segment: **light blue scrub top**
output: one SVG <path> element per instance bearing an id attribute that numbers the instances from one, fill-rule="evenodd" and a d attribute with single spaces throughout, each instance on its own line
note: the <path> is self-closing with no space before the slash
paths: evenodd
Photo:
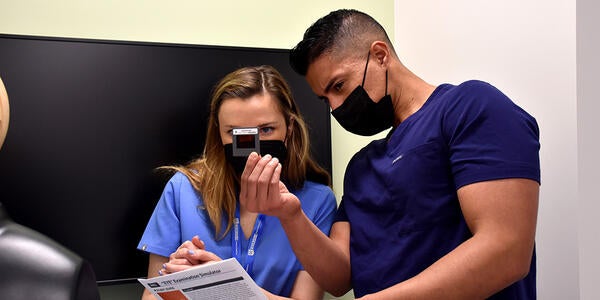
<path id="1" fill-rule="evenodd" d="M 203 202 L 201 195 L 194 189 L 186 176 L 181 173 L 176 173 L 168 182 L 138 245 L 138 249 L 151 253 L 166 257 L 173 253 L 185 240 L 191 240 L 193 236 L 197 235 L 204 241 L 207 250 L 214 253 L 223 259 L 232 258 L 232 230 L 222 239 L 216 241 L 214 228 L 205 210 L 201 209 Z M 258 285 L 270 292 L 282 296 L 289 296 L 298 273 L 303 268 L 293 252 L 292 248 L 278 219 L 271 216 L 264 216 L 264 226 L 256 252 L 253 267 L 252 277 Z M 328 235 L 332 224 L 336 208 L 336 202 L 333 192 L 328 186 L 306 180 L 302 189 L 291 191 L 300 199 L 302 208 L 307 217 L 324 233 Z M 242 260 L 246 259 L 247 253 L 248 241 L 242 233 Z M 224 217 L 222 225 L 226 225 Z"/>

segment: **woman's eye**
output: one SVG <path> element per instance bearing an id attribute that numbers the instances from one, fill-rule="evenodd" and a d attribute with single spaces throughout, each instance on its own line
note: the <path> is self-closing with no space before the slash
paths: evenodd
<path id="1" fill-rule="evenodd" d="M 261 128 L 260 129 L 260 134 L 268 134 L 272 132 L 274 130 L 273 127 L 263 127 Z"/>

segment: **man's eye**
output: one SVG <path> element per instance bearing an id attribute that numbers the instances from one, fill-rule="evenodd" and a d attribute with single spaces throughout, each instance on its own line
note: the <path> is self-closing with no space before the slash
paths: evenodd
<path id="1" fill-rule="evenodd" d="M 344 84 L 344 82 L 339 82 L 334 85 L 334 89 L 339 92 L 339 90 L 340 92 Z"/>

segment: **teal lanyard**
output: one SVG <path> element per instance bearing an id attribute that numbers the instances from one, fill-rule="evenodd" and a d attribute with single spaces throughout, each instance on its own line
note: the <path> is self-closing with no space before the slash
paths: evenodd
<path id="1" fill-rule="evenodd" d="M 232 256 L 236 258 L 246 271 L 251 277 L 253 276 L 252 272 L 256 251 L 260 240 L 259 238 L 262 233 L 263 227 L 264 215 L 259 214 L 255 222 L 253 232 L 248 242 L 248 247 L 246 259 L 245 263 L 243 262 L 242 257 L 240 233 L 241 231 L 239 206 L 236 207 L 233 232 L 231 239 L 232 241 Z"/>

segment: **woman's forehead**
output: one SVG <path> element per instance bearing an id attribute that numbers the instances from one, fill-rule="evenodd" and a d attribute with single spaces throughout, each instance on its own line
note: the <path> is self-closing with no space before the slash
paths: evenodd
<path id="1" fill-rule="evenodd" d="M 223 101 L 218 113 L 219 123 L 225 126 L 240 126 L 259 126 L 257 125 L 283 121 L 283 114 L 280 109 L 276 99 L 266 92 L 265 94 L 260 94 L 247 98 L 231 98 Z"/>

